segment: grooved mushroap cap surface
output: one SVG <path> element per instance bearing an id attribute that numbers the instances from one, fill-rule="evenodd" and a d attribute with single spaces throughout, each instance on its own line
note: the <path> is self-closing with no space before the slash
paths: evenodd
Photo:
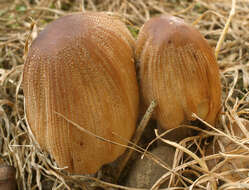
<path id="1" fill-rule="evenodd" d="M 197 115 L 211 124 L 215 124 L 221 105 L 221 89 L 218 66 L 212 49 L 198 31 L 191 26 L 184 23 L 183 20 L 173 16 L 165 15 L 149 19 L 140 30 L 136 46 L 136 58 L 139 63 L 139 79 L 142 103 L 148 106 L 153 99 L 159 103 L 156 109 L 155 117 L 163 128 L 167 129 L 176 127 L 180 124 L 192 119 L 192 113 L 196 113 Z"/>
<path id="2" fill-rule="evenodd" d="M 57 114 L 57 112 L 91 132 L 106 139 L 123 144 L 127 144 L 122 138 L 129 140 L 134 132 L 138 110 L 138 90 L 133 55 L 134 41 L 125 25 L 119 20 L 102 13 L 87 12 L 89 13 L 77 13 L 60 18 L 49 24 L 38 36 L 33 42 L 29 50 L 27 58 L 25 63 L 23 75 L 23 87 L 25 98 L 25 108 L 27 120 L 36 139 L 42 148 L 51 153 L 55 159 L 59 167 L 67 167 L 69 172 L 77 174 L 88 174 L 95 173 L 102 165 L 113 161 L 125 151 L 124 147 L 119 146 L 100 140 L 93 136 L 83 132 Z"/>

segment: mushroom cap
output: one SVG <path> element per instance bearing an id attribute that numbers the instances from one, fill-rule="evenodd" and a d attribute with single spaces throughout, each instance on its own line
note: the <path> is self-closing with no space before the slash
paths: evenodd
<path id="1" fill-rule="evenodd" d="M 139 82 L 141 93 L 141 100 L 145 106 L 148 106 L 153 99 L 158 102 L 154 117 L 158 120 L 160 126 L 166 129 L 176 127 L 180 124 L 192 119 L 192 113 L 196 113 L 197 115 L 211 124 L 215 124 L 221 105 L 221 89 L 218 66 L 212 49 L 199 32 L 194 28 L 184 23 L 183 19 L 168 15 L 164 15 L 150 19 L 144 25 L 140 31 L 136 45 L 136 59 L 139 65 Z"/>
<path id="2" fill-rule="evenodd" d="M 75 174 L 91 174 L 96 172 L 102 165 L 113 161 L 124 152 L 125 148 L 99 139 L 94 136 L 83 132 L 59 115 L 57 113 L 61 114 L 74 123 L 96 135 L 115 142 L 123 144 L 128 144 L 123 139 L 129 140 L 134 132 L 138 111 L 138 89 L 135 70 L 133 49 L 134 47 L 134 41 L 125 25 L 119 20 L 103 13 L 86 12 L 88 13 L 77 13 L 60 18 L 47 25 L 47 26 L 32 43 L 24 66 L 23 79 L 23 87 L 25 99 L 25 110 L 28 123 L 37 141 L 43 149 L 51 153 L 59 167 L 68 167 L 68 171 Z"/>

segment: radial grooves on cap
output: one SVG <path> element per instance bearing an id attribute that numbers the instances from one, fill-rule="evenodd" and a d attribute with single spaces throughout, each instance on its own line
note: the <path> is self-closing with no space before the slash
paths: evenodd
<path id="1" fill-rule="evenodd" d="M 162 16 L 153 18 L 145 23 L 139 34 L 136 46 L 136 58 L 139 63 L 140 68 L 139 75 L 139 81 L 141 89 L 143 102 L 147 107 L 153 99 L 158 100 L 158 105 L 155 116 L 161 125 L 166 128 L 172 128 L 177 126 L 185 121 L 192 119 L 192 113 L 195 113 L 213 125 L 220 108 L 221 95 L 221 91 L 218 67 L 212 50 L 205 40 L 197 30 L 186 24 L 182 20 L 172 16 L 166 15 Z"/>
<path id="2" fill-rule="evenodd" d="M 67 16 L 59 19 L 50 24 L 32 44 L 25 64 L 23 80 L 24 84 L 25 108 L 28 121 L 37 140 L 41 146 L 52 154 L 60 167 L 69 166 L 68 171 L 75 173 L 93 173 L 97 171 L 101 165 L 115 160 L 124 150 L 124 148 L 102 141 L 88 134 L 84 133 L 55 113 L 58 112 L 87 130 L 97 135 L 116 142 L 127 144 L 112 133 L 116 133 L 126 139 L 130 139 L 135 127 L 138 110 L 138 90 L 136 79 L 135 68 L 133 58 L 133 50 L 134 42 L 132 38 L 124 24 L 118 20 L 110 17 L 103 13 L 81 13 Z M 31 72 L 35 67 L 36 73 Z M 56 33 L 54 37 L 49 36 Z"/>

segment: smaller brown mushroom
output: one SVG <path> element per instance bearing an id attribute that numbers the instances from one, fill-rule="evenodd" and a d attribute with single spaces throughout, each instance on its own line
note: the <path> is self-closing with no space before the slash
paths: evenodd
<path id="1" fill-rule="evenodd" d="M 139 65 L 139 80 L 141 99 L 146 108 L 152 100 L 156 100 L 158 104 L 154 117 L 163 129 L 167 129 L 174 128 L 188 121 L 193 120 L 192 113 L 196 114 L 201 118 L 211 124 L 215 124 L 221 105 L 221 89 L 218 66 L 212 49 L 207 42 L 195 28 L 185 23 L 182 19 L 168 15 L 164 15 L 150 19 L 144 25 L 140 31 L 136 45 L 136 59 Z"/>

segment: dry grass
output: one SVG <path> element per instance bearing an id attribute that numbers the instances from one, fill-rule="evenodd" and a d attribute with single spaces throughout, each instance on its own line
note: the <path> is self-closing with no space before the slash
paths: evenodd
<path id="1" fill-rule="evenodd" d="M 183 189 L 237 189 L 249 189 L 248 163 L 243 165 L 234 173 L 236 166 L 232 165 L 239 160 L 244 160 L 249 163 L 249 148 L 248 144 L 249 132 L 249 98 L 248 94 L 249 74 L 249 0 L 221 0 L 217 1 L 211 0 L 188 1 L 172 0 L 165 1 L 161 0 L 75 0 L 18 0 L 8 1 L 0 3 L 0 120 L 0 163 L 3 161 L 17 168 L 17 177 L 19 189 L 45 189 L 46 184 L 52 185 L 53 189 L 66 189 L 89 188 L 97 185 L 105 188 L 110 187 L 124 189 L 133 189 L 128 187 L 121 186 L 101 181 L 92 177 L 76 176 L 68 176 L 58 168 L 50 156 L 42 152 L 35 143 L 29 132 L 25 120 L 23 108 L 23 95 L 20 82 L 25 55 L 29 44 L 39 31 L 45 27 L 47 23 L 70 12 L 91 10 L 98 11 L 107 11 L 120 17 L 126 22 L 132 34 L 136 36 L 140 26 L 151 17 L 163 13 L 169 13 L 183 18 L 186 22 L 193 23 L 201 32 L 216 51 L 223 85 L 223 109 L 218 129 L 207 124 L 208 130 L 196 129 L 200 131 L 200 135 L 187 138 L 178 143 L 165 140 L 156 134 L 158 139 L 177 148 L 173 168 L 155 183 L 152 189 L 157 189 L 164 180 L 170 178 L 170 189 L 177 185 L 181 185 Z M 208 168 L 209 160 L 216 162 L 213 169 Z M 155 161 L 163 167 L 168 167 L 148 154 Z M 216 151 L 206 151 L 206 147 L 216 148 Z M 240 135 L 233 131 L 236 127 L 241 130 Z M 227 162 L 232 163 L 231 167 L 223 168 Z M 221 163 L 217 164 L 218 159 Z"/>

